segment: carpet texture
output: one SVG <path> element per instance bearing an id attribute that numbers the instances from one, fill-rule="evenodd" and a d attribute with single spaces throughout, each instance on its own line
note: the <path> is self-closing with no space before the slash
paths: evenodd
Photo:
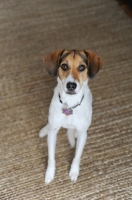
<path id="1" fill-rule="evenodd" d="M 132 198 L 132 21 L 118 5 L 117 1 L 101 0 L 83 1 L 70 0 L 66 1 L 62 0 L 38 0 L 20 1 L 14 0 L 6 1 L 0 1 L 0 199 L 3 200 L 108 200 L 128 200 Z M 45 54 L 61 48 L 70 49 L 91 49 L 100 55 L 104 60 L 103 68 L 97 77 L 89 82 L 90 87 L 93 95 L 93 120 L 88 132 L 88 139 L 82 157 L 80 174 L 76 183 L 71 182 L 68 174 L 75 149 L 71 149 L 66 136 L 65 129 L 61 129 L 58 136 L 56 152 L 57 168 L 54 181 L 50 185 L 45 185 L 44 180 L 44 175 L 47 164 L 47 143 L 46 138 L 39 139 L 38 134 L 40 129 L 47 123 L 48 109 L 56 82 L 56 79 L 51 79 L 45 69 L 43 63 L 42 59 Z"/>

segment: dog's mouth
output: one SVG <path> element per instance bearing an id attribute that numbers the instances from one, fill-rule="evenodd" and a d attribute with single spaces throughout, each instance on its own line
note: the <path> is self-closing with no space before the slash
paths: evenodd
<path id="1" fill-rule="evenodd" d="M 76 93 L 75 91 L 66 91 L 66 94 L 73 95 L 77 94 Z"/>

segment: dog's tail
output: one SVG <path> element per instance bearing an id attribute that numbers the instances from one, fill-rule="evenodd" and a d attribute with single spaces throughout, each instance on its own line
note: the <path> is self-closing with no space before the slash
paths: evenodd
<path id="1" fill-rule="evenodd" d="M 48 133 L 49 128 L 49 124 L 48 124 L 42 128 L 39 133 L 39 137 L 41 138 L 45 137 Z"/>
<path id="2" fill-rule="evenodd" d="M 72 148 L 73 147 L 75 146 L 75 138 L 77 137 L 76 132 L 74 129 L 68 129 L 67 132 L 68 140 Z"/>

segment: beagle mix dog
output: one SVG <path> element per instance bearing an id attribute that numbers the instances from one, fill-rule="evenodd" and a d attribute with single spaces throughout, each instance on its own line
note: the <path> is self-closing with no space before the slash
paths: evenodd
<path id="1" fill-rule="evenodd" d="M 48 124 L 40 130 L 39 137 L 41 138 L 48 135 L 48 164 L 45 176 L 45 183 L 50 183 L 54 179 L 55 169 L 55 155 L 56 137 L 58 132 L 61 127 L 67 128 L 67 134 L 70 145 L 73 147 L 75 146 L 75 139 L 77 139 L 76 146 L 75 156 L 72 162 L 71 167 L 69 174 L 71 181 L 76 181 L 78 177 L 79 173 L 79 169 L 81 157 L 83 150 L 87 137 L 87 131 L 91 123 L 92 115 L 92 95 L 90 90 L 88 86 L 88 79 L 94 77 L 98 73 L 101 68 L 102 64 L 102 59 L 96 54 L 89 50 L 79 51 L 81 50 L 58 50 L 49 54 L 44 57 L 44 62 L 47 70 L 51 77 L 54 77 L 58 75 L 57 79 L 58 83 L 54 90 L 54 94 L 49 109 Z"/>

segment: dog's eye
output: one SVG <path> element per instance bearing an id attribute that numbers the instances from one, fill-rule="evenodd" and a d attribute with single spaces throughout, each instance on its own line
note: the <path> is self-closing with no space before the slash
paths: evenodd
<path id="1" fill-rule="evenodd" d="M 80 65 L 78 68 L 79 71 L 81 72 L 85 70 L 86 66 L 84 65 Z"/>
<path id="2" fill-rule="evenodd" d="M 61 67 L 62 70 L 65 71 L 68 69 L 68 65 L 66 64 L 62 64 Z"/>

